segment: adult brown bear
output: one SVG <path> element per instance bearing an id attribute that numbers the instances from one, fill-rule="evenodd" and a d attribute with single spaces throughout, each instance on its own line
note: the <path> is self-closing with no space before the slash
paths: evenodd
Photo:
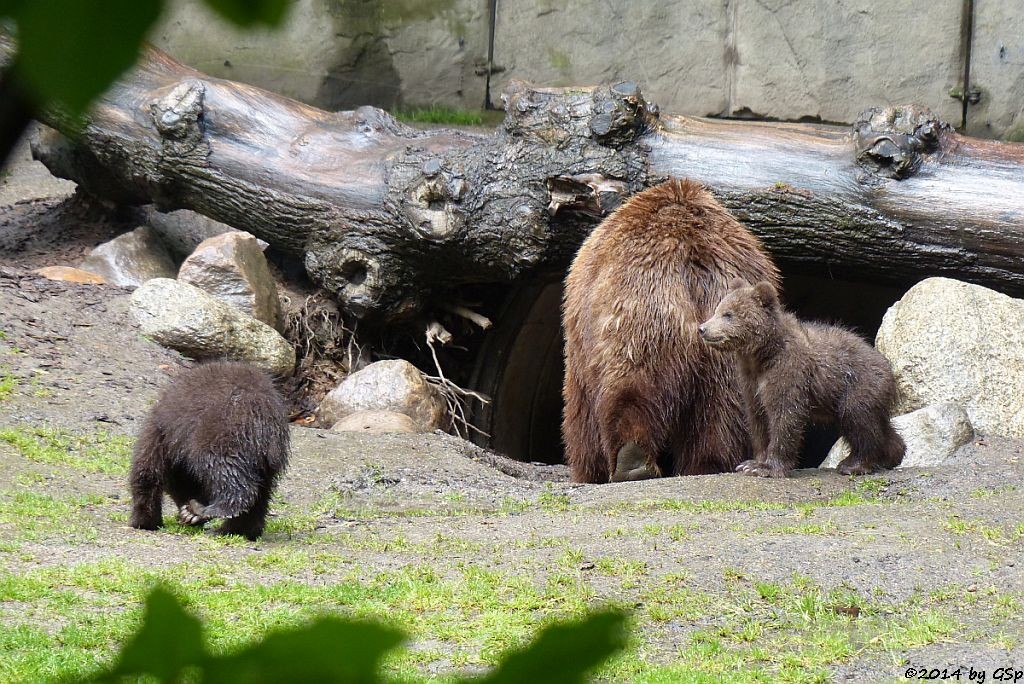
<path id="1" fill-rule="evenodd" d="M 601 482 L 729 471 L 749 457 L 750 447 L 734 362 L 701 342 L 696 327 L 708 318 L 735 278 L 778 285 L 778 272 L 756 237 L 743 227 L 699 184 L 686 180 L 671 180 L 633 196 L 600 224 L 584 242 L 569 271 L 563 305 L 563 323 L 566 334 L 563 433 L 567 460 L 575 482 Z"/>

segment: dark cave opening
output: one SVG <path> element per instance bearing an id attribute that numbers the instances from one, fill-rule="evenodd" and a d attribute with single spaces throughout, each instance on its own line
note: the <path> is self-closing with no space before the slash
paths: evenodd
<path id="1" fill-rule="evenodd" d="M 500 453 L 522 461 L 546 463 L 563 463 L 560 427 L 562 408 L 561 392 L 563 368 L 560 310 L 563 273 L 548 273 L 530 279 L 512 290 L 495 319 L 496 323 L 479 351 L 470 385 L 492 397 L 491 404 L 476 408 L 472 421 L 490 437 L 476 436 L 476 441 Z M 803 319 L 824 321 L 843 325 L 872 341 L 888 308 L 902 296 L 906 288 L 889 285 L 791 273 L 783 269 L 784 299 L 788 308 Z M 822 462 L 837 436 L 831 427 L 811 426 L 806 434 L 800 467 L 815 467 Z"/>

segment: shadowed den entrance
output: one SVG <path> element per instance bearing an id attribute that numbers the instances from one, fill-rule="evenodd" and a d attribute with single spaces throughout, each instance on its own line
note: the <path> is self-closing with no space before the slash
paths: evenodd
<path id="1" fill-rule="evenodd" d="M 481 348 L 474 371 L 472 386 L 493 397 L 491 404 L 476 411 L 472 419 L 490 438 L 476 436 L 478 443 L 521 461 L 548 463 L 563 463 L 560 425 L 563 402 L 561 392 L 564 369 L 560 317 L 563 274 L 551 273 L 536 278 L 514 289 L 505 302 L 496 324 Z M 869 340 L 873 340 L 886 310 L 903 295 L 905 288 L 882 284 L 831 279 L 826 277 L 787 274 L 783 271 L 784 299 L 788 308 L 804 319 L 825 321 L 844 325 Z M 814 467 L 822 462 L 837 436 L 831 428 L 813 426 L 807 431 L 800 467 Z"/>

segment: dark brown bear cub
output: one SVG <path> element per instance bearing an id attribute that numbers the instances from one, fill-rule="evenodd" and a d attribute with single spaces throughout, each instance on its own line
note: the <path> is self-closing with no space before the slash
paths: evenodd
<path id="1" fill-rule="evenodd" d="M 633 196 L 600 224 L 583 243 L 568 273 L 564 300 L 565 360 L 563 438 L 574 482 L 602 482 L 730 471 L 748 455 L 749 443 L 734 366 L 728 358 L 701 343 L 696 325 L 708 318 L 734 278 L 776 281 L 777 271 L 758 240 L 697 183 L 685 180 L 670 180 Z"/>
<path id="2" fill-rule="evenodd" d="M 746 403 L 755 458 L 740 463 L 735 470 L 760 477 L 785 477 L 797 464 L 804 430 L 809 422 L 834 423 L 851 448 L 851 454 L 836 467 L 842 474 L 866 474 L 881 468 L 893 468 L 902 461 L 906 445 L 888 420 L 896 398 L 896 385 L 889 361 L 860 337 L 839 327 L 803 322 L 781 308 L 774 285 L 763 281 L 752 287 L 744 282 L 735 282 L 712 316 L 698 330 L 707 345 L 736 355 Z"/>
<path id="3" fill-rule="evenodd" d="M 245 363 L 221 361 L 204 364 L 183 372 L 163 392 L 149 414 L 134 447 L 130 476 L 132 503 L 131 526 L 142 529 L 156 529 L 162 525 L 162 494 L 167 491 L 178 508 L 178 521 L 187 525 L 202 525 L 212 518 L 226 519 L 216 531 L 221 534 L 237 534 L 256 540 L 263 532 L 269 501 L 279 476 L 287 466 L 289 445 L 287 405 L 266 374 Z"/>

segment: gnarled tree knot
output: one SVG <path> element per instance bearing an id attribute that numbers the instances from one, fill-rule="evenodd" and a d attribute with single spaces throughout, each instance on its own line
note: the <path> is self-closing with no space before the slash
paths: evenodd
<path id="1" fill-rule="evenodd" d="M 502 97 L 507 116 L 505 122 L 506 131 L 513 136 L 534 138 L 556 144 L 576 138 L 591 138 L 606 146 L 619 147 L 629 143 L 656 124 L 659 108 L 646 102 L 635 82 L 623 82 L 610 86 L 565 89 L 537 88 L 521 81 L 511 81 Z"/>
<path id="2" fill-rule="evenodd" d="M 950 125 L 937 118 L 927 108 L 907 105 L 883 108 L 872 108 L 860 114 L 854 126 L 854 139 L 857 162 L 873 174 L 896 179 L 905 179 L 917 173 L 926 157 L 940 150 L 943 135 L 952 129 Z"/>
<path id="3" fill-rule="evenodd" d="M 176 85 L 166 95 L 151 103 L 150 109 L 156 129 L 164 139 L 182 142 L 194 138 L 202 137 L 198 122 L 203 112 L 203 98 L 205 94 L 205 85 L 199 80 L 187 80 Z"/>

